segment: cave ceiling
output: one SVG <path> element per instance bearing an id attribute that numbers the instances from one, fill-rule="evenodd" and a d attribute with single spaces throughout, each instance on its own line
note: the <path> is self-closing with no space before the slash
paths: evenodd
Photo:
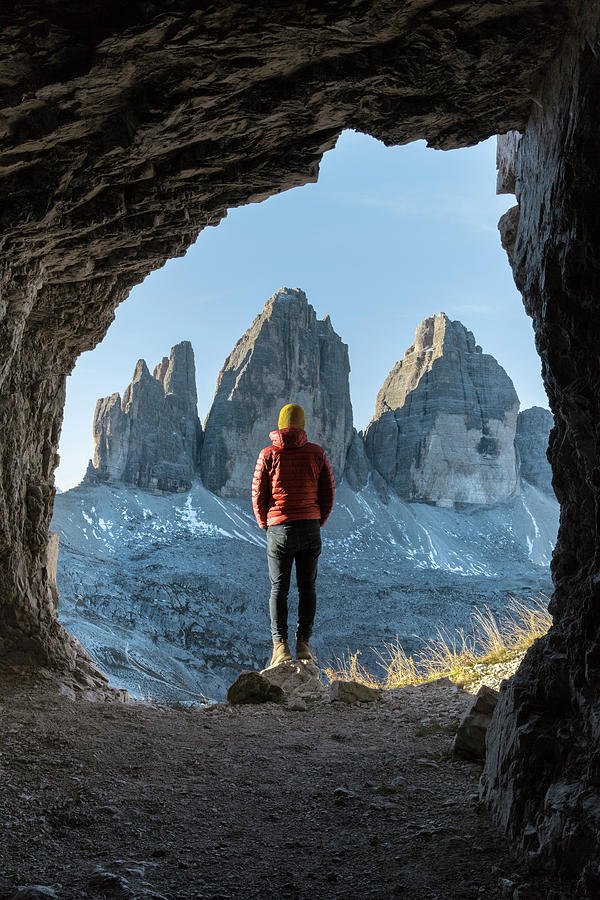
<path id="1" fill-rule="evenodd" d="M 37 299 L 31 302 L 30 326 L 53 328 L 73 363 L 78 353 L 94 345 L 105 334 L 115 305 L 153 269 L 186 250 L 203 227 L 217 224 L 229 209 L 317 179 L 320 158 L 345 127 L 365 132 L 391 145 L 426 138 L 432 147 L 448 149 L 471 145 L 493 134 L 524 127 L 542 74 L 560 38 L 569 4 L 555 0 L 370 2 L 146 3 L 61 2 L 17 2 L 0 14 L 0 152 L 2 281 L 9 286 L 35 280 Z M 83 303 L 90 305 L 86 328 L 74 310 Z"/>

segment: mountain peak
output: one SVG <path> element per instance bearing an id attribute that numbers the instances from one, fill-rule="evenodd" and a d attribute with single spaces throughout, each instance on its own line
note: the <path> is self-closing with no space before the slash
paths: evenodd
<path id="1" fill-rule="evenodd" d="M 510 378 L 493 357 L 482 352 L 473 335 L 461 322 L 452 320 L 443 312 L 423 320 L 416 330 L 414 342 L 391 370 L 378 394 L 374 417 L 365 434 L 367 453 L 377 471 L 403 498 L 445 504 L 492 504 L 509 499 L 518 489 L 518 471 L 514 443 L 519 401 Z"/>
<path id="2" fill-rule="evenodd" d="M 309 439 L 324 446 L 338 475 L 343 471 L 347 450 L 352 437 L 352 416 L 348 379 L 349 370 L 348 349 L 335 332 L 329 319 L 319 321 L 303 290 L 283 287 L 270 297 L 250 327 L 236 344 L 218 376 L 214 400 L 205 424 L 205 434 L 202 455 L 202 479 L 211 491 L 224 495 L 248 495 L 254 466 L 258 453 L 269 441 L 269 432 L 276 427 L 279 410 L 289 402 L 298 402 L 305 409 Z"/>
<path id="3" fill-rule="evenodd" d="M 172 348 L 169 358 L 164 356 L 151 375 L 145 361 L 141 359 L 136 363 L 132 380 L 124 392 L 122 402 L 118 393 L 97 401 L 94 418 L 94 451 L 93 474 L 102 480 L 130 483 L 143 488 L 172 492 L 189 489 L 197 464 L 201 439 L 201 429 L 197 413 L 194 355 L 190 341 L 183 341 Z"/>
<path id="4" fill-rule="evenodd" d="M 444 311 L 423 319 L 416 330 L 414 343 L 406 352 L 405 356 L 412 352 L 423 352 L 432 351 L 435 359 L 452 348 L 461 353 L 482 353 L 481 347 L 477 345 L 473 334 L 459 320 L 451 320 Z"/>

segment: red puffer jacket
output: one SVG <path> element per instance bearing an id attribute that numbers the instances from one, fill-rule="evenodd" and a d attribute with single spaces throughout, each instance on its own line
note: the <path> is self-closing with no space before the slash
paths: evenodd
<path id="1" fill-rule="evenodd" d="M 331 466 L 323 448 L 316 444 L 308 442 L 306 432 L 298 427 L 292 426 L 269 433 L 273 445 L 262 449 L 258 457 L 252 483 L 252 500 L 254 513 L 260 528 L 265 529 L 270 525 L 301 520 L 319 520 L 323 526 L 333 507 L 335 489 Z"/>

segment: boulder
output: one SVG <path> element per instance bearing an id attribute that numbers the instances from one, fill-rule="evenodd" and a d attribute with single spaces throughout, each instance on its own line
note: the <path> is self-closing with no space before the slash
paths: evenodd
<path id="1" fill-rule="evenodd" d="M 291 697 L 287 704 L 287 708 L 293 711 L 307 711 L 308 706 L 305 700 L 301 697 Z"/>
<path id="2" fill-rule="evenodd" d="M 318 666 L 312 661 L 303 661 L 294 660 L 281 663 L 276 666 L 262 670 L 260 674 L 273 685 L 278 687 L 287 694 L 301 697 L 325 692 L 326 688 L 320 680 Z"/>
<path id="3" fill-rule="evenodd" d="M 227 692 L 227 701 L 233 705 L 256 704 L 267 702 L 280 702 L 284 696 L 283 690 L 255 671 L 247 671 L 241 673 L 236 680 L 229 688 Z"/>
<path id="4" fill-rule="evenodd" d="M 375 414 L 365 434 L 366 451 L 373 466 L 396 493 L 406 500 L 431 502 L 441 506 L 492 505 L 506 501 L 517 493 L 519 485 L 514 442 L 519 401 L 511 379 L 493 357 L 482 352 L 471 333 L 459 321 L 451 321 L 443 312 L 424 320 L 416 330 L 415 342 L 390 372 L 377 396 Z"/>
<path id="5" fill-rule="evenodd" d="M 201 461 L 202 479 L 208 489 L 222 496 L 249 496 L 253 471 L 259 451 L 270 443 L 269 433 L 276 428 L 280 409 L 289 402 L 299 403 L 305 410 L 308 440 L 324 446 L 337 480 L 342 474 L 353 433 L 352 412 L 349 390 L 349 367 L 348 349 L 334 330 L 329 315 L 319 321 L 303 290 L 282 288 L 267 301 L 262 312 L 236 344 L 218 376 L 214 399 L 205 423 Z"/>
<path id="6" fill-rule="evenodd" d="M 478 692 L 474 703 L 461 722 L 455 737 L 453 748 L 455 754 L 464 758 L 477 760 L 484 759 L 486 754 L 486 734 L 498 701 L 499 693 L 484 684 Z"/>
<path id="7" fill-rule="evenodd" d="M 331 682 L 329 689 L 329 697 L 331 702 L 338 701 L 353 705 L 359 702 L 372 702 L 380 699 L 380 692 L 376 689 L 367 686 L 355 681 L 349 681 L 335 680 Z"/>
<path id="8" fill-rule="evenodd" d="M 121 398 L 118 393 L 98 400 L 94 416 L 94 460 L 86 475 L 88 481 L 98 480 L 129 483 L 145 489 L 173 492 L 189 490 L 198 465 L 202 433 L 197 411 L 194 354 L 190 342 L 183 341 L 172 348 L 170 356 L 162 359 L 151 375 L 144 360 L 137 361 L 132 381 Z"/>
<path id="9" fill-rule="evenodd" d="M 541 407 L 532 407 L 518 413 L 515 442 L 520 462 L 520 471 L 521 477 L 549 495 L 554 496 L 552 485 L 552 471 L 547 455 L 550 432 L 554 424 L 554 417 L 550 411 Z"/>
<path id="10" fill-rule="evenodd" d="M 100 895 L 103 898 L 115 898 L 115 900 L 132 900 L 135 894 L 130 885 L 128 879 L 121 875 L 99 869 L 97 869 L 88 879 L 87 885 L 92 894 Z"/>

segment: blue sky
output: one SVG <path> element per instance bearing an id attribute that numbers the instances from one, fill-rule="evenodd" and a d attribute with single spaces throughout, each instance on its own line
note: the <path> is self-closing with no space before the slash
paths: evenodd
<path id="1" fill-rule="evenodd" d="M 352 401 L 356 428 L 365 428 L 372 416 L 376 394 L 390 369 L 412 342 L 417 325 L 426 316 L 443 311 L 469 328 L 485 352 L 493 354 L 512 378 L 523 407 L 547 404 L 530 320 L 526 317 L 495 227 L 500 216 L 515 198 L 495 195 L 495 139 L 465 150 L 446 152 L 427 149 L 423 141 L 392 149 L 364 135 L 346 131 L 322 162 L 319 181 L 231 212 L 216 228 L 207 228 L 184 258 L 172 260 L 137 286 L 117 311 L 116 318 L 103 342 L 93 351 L 83 354 L 69 379 L 56 483 L 64 490 L 78 483 L 93 452 L 92 421 L 96 398 L 125 390 L 138 358 L 145 358 L 151 369 L 179 340 L 190 339 L 195 350 L 200 418 L 204 421 L 214 394 L 216 378 L 225 358 L 269 297 L 282 286 L 303 288 L 320 319 L 328 313 L 338 334 L 349 345 Z"/>

